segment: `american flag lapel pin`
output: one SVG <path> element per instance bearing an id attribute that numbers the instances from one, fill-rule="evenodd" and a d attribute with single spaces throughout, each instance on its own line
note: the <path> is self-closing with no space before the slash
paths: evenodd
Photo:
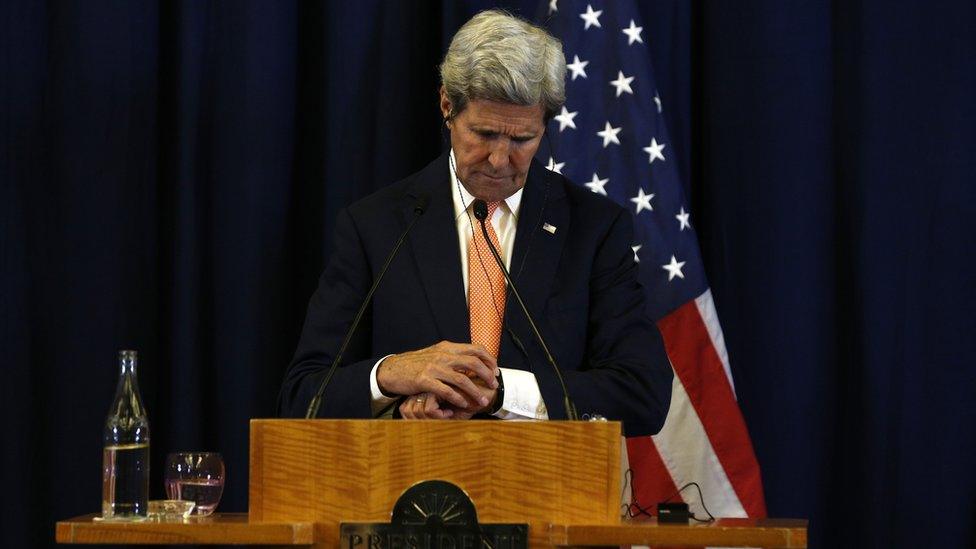
<path id="1" fill-rule="evenodd" d="M 551 234 L 555 234 L 557 227 L 549 223 L 544 223 L 542 229 Z"/>

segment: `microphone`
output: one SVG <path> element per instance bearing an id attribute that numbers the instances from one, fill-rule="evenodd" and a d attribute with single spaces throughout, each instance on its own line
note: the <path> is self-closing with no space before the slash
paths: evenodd
<path id="1" fill-rule="evenodd" d="M 473 203 L 473 212 L 481 227 L 484 237 L 495 260 L 502 272 L 529 324 L 535 337 L 542 347 L 548 361 L 556 375 L 564 396 L 564 405 L 568 420 L 578 420 L 578 415 L 570 397 L 559 367 L 556 362 L 519 293 L 503 261 L 488 235 L 485 223 L 488 213 L 487 203 L 483 200 L 477 198 Z"/>
<path id="2" fill-rule="evenodd" d="M 376 279 L 373 283 L 363 301 L 327 373 L 310 403 L 306 413 L 305 419 L 314 419 L 318 412 L 322 401 L 322 396 L 341 361 L 342 357 L 348 346 L 355 331 L 358 326 L 373 295 L 383 278 L 388 268 L 408 234 L 414 225 L 424 213 L 428 205 L 429 200 L 427 196 L 420 196 L 415 203 L 413 210 L 414 216 L 406 228 L 401 234 L 392 250 L 386 259 Z"/>

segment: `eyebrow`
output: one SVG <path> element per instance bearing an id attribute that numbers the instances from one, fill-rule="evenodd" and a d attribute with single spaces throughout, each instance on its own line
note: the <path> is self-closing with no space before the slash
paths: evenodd
<path id="1" fill-rule="evenodd" d="M 480 133 L 502 134 L 495 128 L 477 125 L 472 125 L 470 130 Z M 515 139 L 531 139 L 537 136 L 537 132 L 528 131 L 524 133 L 508 134 L 504 134 Z"/>

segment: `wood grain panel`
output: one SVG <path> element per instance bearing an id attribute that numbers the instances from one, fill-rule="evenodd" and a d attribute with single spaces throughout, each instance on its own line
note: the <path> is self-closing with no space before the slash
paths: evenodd
<path id="1" fill-rule="evenodd" d="M 421 480 L 443 479 L 462 487 L 474 502 L 482 522 L 529 522 L 531 539 L 546 544 L 550 524 L 619 524 L 620 485 L 620 424 L 615 422 L 521 422 L 483 421 L 477 422 L 362 420 L 252 420 L 249 501 L 252 520 L 315 521 L 326 539 L 337 539 L 337 523 L 345 521 L 388 521 L 393 504 L 403 491 Z"/>

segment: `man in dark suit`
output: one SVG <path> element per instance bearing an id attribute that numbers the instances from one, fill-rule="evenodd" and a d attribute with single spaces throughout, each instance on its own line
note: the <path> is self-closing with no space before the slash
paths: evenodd
<path id="1" fill-rule="evenodd" d="M 375 294 L 372 304 L 324 396 L 320 415 L 328 417 L 374 417 L 395 406 L 402 417 L 466 419 L 478 415 L 512 418 L 556 419 L 566 417 L 559 383 L 488 249 L 489 241 L 498 249 L 563 373 L 569 393 L 581 414 L 622 420 L 627 436 L 655 433 L 662 426 L 669 406 L 672 375 L 659 332 L 646 315 L 632 250 L 632 221 L 630 213 L 607 199 L 579 187 L 533 161 L 548 121 L 564 103 L 565 60 L 559 42 L 539 28 L 500 11 L 481 12 L 457 32 L 442 65 L 441 111 L 451 135 L 451 150 L 417 173 L 341 211 L 335 228 L 336 250 L 310 302 L 302 336 L 281 392 L 282 414 L 302 416 L 377 272 L 420 200 L 430 202 Z M 471 212 L 475 198 L 488 203 L 487 239 Z"/>

